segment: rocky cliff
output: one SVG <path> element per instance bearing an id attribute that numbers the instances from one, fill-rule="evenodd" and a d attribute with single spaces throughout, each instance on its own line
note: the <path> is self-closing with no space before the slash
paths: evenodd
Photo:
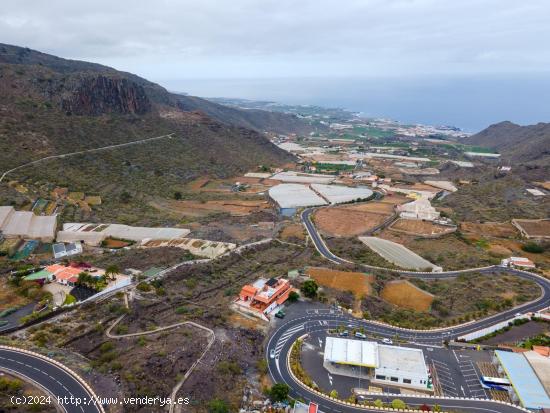
<path id="1" fill-rule="evenodd" d="M 61 107 L 67 114 L 86 115 L 98 115 L 107 113 L 130 114 L 144 115 L 150 111 L 152 106 L 142 86 L 123 78 L 114 78 L 101 75 L 82 78 L 77 84 L 75 89 L 67 93 L 68 96 L 61 101 Z"/>

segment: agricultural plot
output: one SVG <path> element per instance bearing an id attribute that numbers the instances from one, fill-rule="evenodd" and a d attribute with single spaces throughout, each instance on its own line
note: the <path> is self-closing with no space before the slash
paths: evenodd
<path id="1" fill-rule="evenodd" d="M 495 222 L 476 223 L 474 222 L 461 222 L 460 227 L 461 231 L 467 233 L 478 234 L 485 237 L 506 238 L 516 238 L 519 234 L 516 228 L 512 224 L 504 222 L 503 223 Z"/>
<path id="2" fill-rule="evenodd" d="M 511 222 L 521 231 L 521 233 L 528 238 L 550 238 L 550 219 L 533 220 L 521 219 L 515 219 Z"/>
<path id="3" fill-rule="evenodd" d="M 352 292 L 356 298 L 360 298 L 371 293 L 371 284 L 375 278 L 371 275 L 359 272 L 353 272 L 341 271 L 318 267 L 309 267 L 307 270 L 307 274 L 317 282 L 318 284 L 341 291 L 348 292 Z"/>
<path id="4" fill-rule="evenodd" d="M 391 230 L 402 232 L 413 235 L 423 236 L 430 237 L 437 237 L 437 236 L 453 232 L 457 229 L 457 228 L 448 226 L 436 224 L 432 222 L 419 220 L 398 219 L 388 228 Z"/>
<path id="5" fill-rule="evenodd" d="M 359 240 L 365 244 L 368 247 L 388 261 L 402 268 L 409 269 L 413 269 L 421 271 L 441 271 L 442 269 L 428 261 L 402 245 L 385 239 L 374 237 L 359 237 Z"/>
<path id="6" fill-rule="evenodd" d="M 395 196 L 390 198 L 385 198 L 380 201 L 375 201 L 338 207 L 324 208 L 317 211 L 315 215 L 315 223 L 318 229 L 323 233 L 330 236 L 341 237 L 352 237 L 366 233 L 372 230 L 381 224 L 391 216 L 394 212 L 394 206 L 407 201 L 404 197 Z"/>
<path id="7" fill-rule="evenodd" d="M 233 216 L 245 216 L 253 213 L 270 209 L 271 207 L 268 202 L 263 199 L 253 200 L 230 199 L 226 200 L 212 200 L 203 202 L 199 201 L 171 201 L 158 201 L 151 204 L 155 208 L 186 216 L 201 217 L 217 213 L 227 213 Z"/>
<path id="8" fill-rule="evenodd" d="M 404 280 L 397 280 L 386 283 L 380 295 L 386 301 L 399 307 L 406 308 L 421 312 L 427 311 L 429 310 L 434 299 L 434 295 L 417 287 L 408 281 Z"/>

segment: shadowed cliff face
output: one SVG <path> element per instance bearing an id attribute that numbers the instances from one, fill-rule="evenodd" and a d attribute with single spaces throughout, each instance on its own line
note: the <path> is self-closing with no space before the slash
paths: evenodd
<path id="1" fill-rule="evenodd" d="M 151 104 L 142 86 L 123 78 L 114 78 L 101 75 L 83 78 L 78 81 L 75 89 L 70 92 L 70 95 L 62 100 L 61 105 L 62 109 L 69 114 L 84 115 L 98 115 L 107 113 L 128 114 L 136 114 L 140 115 L 145 114 L 151 111 Z"/>

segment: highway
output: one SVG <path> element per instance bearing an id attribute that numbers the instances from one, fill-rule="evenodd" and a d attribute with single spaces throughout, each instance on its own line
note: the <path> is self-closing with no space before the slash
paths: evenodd
<path id="1" fill-rule="evenodd" d="M 52 404 L 57 402 L 58 398 L 66 399 L 59 406 L 62 411 L 69 413 L 104 413 L 103 407 L 95 404 L 96 398 L 86 387 L 73 373 L 57 364 L 45 358 L 13 348 L 0 347 L 0 370 L 6 371 L 36 384 L 46 390 L 52 397 Z M 79 399 L 80 404 L 76 403 Z"/>
<path id="2" fill-rule="evenodd" d="M 267 345 L 266 355 L 270 374 L 274 382 L 283 382 L 289 385 L 293 396 L 319 404 L 320 410 L 326 413 L 334 412 L 379 411 L 375 409 L 349 406 L 319 395 L 296 380 L 290 372 L 287 361 L 292 344 L 300 337 L 311 332 L 326 331 L 341 325 L 352 325 L 364 328 L 367 333 L 389 338 L 397 336 L 409 342 L 424 345 L 441 346 L 444 341 L 455 339 L 462 335 L 511 319 L 518 312 L 524 313 L 540 311 L 550 306 L 550 281 L 535 274 L 523 271 L 495 266 L 488 267 L 435 273 L 423 273 L 411 271 L 397 271 L 386 269 L 405 276 L 432 279 L 452 278 L 460 274 L 471 272 L 490 273 L 508 273 L 537 283 L 541 289 L 541 296 L 535 300 L 492 316 L 457 326 L 430 330 L 420 330 L 402 329 L 373 321 L 357 319 L 333 309 L 308 310 L 304 313 L 286 322 L 273 332 Z M 417 406 L 425 403 L 429 405 L 438 404 L 445 410 L 468 412 L 497 412 L 502 413 L 525 412 L 522 408 L 484 399 L 471 399 L 437 398 L 418 396 L 406 396 L 402 394 L 382 397 L 375 395 L 375 398 L 381 398 L 385 401 L 398 397 L 408 404 Z M 311 220 L 311 215 L 314 209 L 306 209 L 301 213 L 301 218 L 316 248 L 322 256 L 336 264 L 354 264 L 333 254 L 328 248 Z M 367 269 L 379 269 L 381 268 L 362 265 Z M 270 351 L 275 351 L 275 358 L 270 357 Z"/>

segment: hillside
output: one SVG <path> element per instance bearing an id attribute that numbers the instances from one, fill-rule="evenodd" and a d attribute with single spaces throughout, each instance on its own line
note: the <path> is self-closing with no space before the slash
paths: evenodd
<path id="1" fill-rule="evenodd" d="M 481 146 L 497 150 L 503 157 L 506 160 L 513 163 L 517 163 L 546 166 L 550 164 L 550 123 L 539 123 L 535 125 L 521 126 L 507 121 L 492 125 L 476 134 L 464 139 L 465 144 Z"/>
<path id="2" fill-rule="evenodd" d="M 174 132 L 174 138 L 104 152 L 61 159 L 19 170 L 9 175 L 7 180 L 16 180 L 25 184 L 28 193 L 18 194 L 4 182 L 0 185 L 0 201 L 24 204 L 32 201 L 32 196 L 45 196 L 55 186 L 65 186 L 74 190 L 94 192 L 111 201 L 108 212 L 104 207 L 104 213 L 114 220 L 117 212 L 127 215 L 127 221 L 134 221 L 136 208 L 144 208 L 149 197 L 169 197 L 185 183 L 200 176 L 229 177 L 260 165 L 279 165 L 292 160 L 291 156 L 273 145 L 259 132 L 239 126 L 234 119 L 212 118 L 203 113 L 183 110 L 178 102 L 180 97 L 170 93 L 160 86 L 134 75 L 96 64 L 69 60 L 14 46 L 0 45 L 0 164 L 3 171 L 42 157 L 138 140 Z M 117 201 L 121 194 L 130 192 L 132 199 L 140 200 L 140 205 L 129 203 L 122 206 Z"/>

